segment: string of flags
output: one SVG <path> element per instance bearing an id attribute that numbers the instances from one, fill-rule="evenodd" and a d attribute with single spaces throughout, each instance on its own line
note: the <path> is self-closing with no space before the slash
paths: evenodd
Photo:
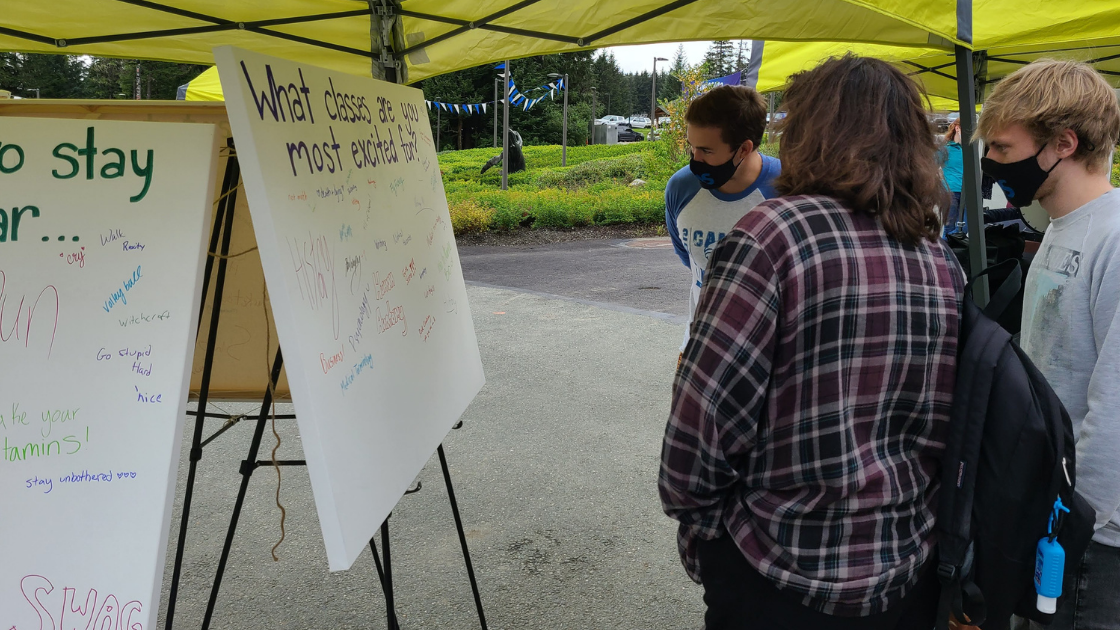
<path id="1" fill-rule="evenodd" d="M 523 111 L 527 111 L 545 99 L 554 100 L 556 93 L 565 87 L 563 78 L 529 90 L 528 94 L 534 94 L 542 90 L 547 90 L 547 93 L 532 97 L 525 92 L 519 91 L 512 77 L 508 83 L 506 96 L 514 107 L 520 107 Z M 494 106 L 495 101 L 468 104 L 456 103 L 448 103 L 435 100 L 429 101 L 425 101 L 430 112 L 433 108 L 443 111 L 460 115 L 469 115 L 486 114 L 489 107 Z M 503 68 L 504 64 L 499 64 L 498 69 Z M 498 103 L 505 102 L 501 98 Z"/>

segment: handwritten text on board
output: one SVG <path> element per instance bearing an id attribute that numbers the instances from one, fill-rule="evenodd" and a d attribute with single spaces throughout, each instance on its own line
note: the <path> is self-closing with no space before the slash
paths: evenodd
<path id="1" fill-rule="evenodd" d="M 484 382 L 482 368 L 422 93 L 414 88 L 364 78 L 229 47 L 214 50 L 243 172 L 247 198 L 301 434 L 331 571 L 348 568 Z"/>
<path id="2" fill-rule="evenodd" d="M 15 535 L 0 538 L 0 630 L 147 630 L 155 627 L 171 511 L 170 483 L 177 466 L 191 350 L 198 315 L 204 236 L 210 218 L 217 157 L 217 131 L 213 125 L 0 117 L 0 505 L 31 531 L 78 525 L 82 535 L 54 537 L 49 545 L 32 545 Z"/>

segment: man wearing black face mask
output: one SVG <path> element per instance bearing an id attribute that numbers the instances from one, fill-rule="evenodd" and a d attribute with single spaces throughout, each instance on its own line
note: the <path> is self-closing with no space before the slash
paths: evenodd
<path id="1" fill-rule="evenodd" d="M 692 272 L 689 311 L 690 322 L 695 311 L 709 258 L 716 245 L 746 212 L 764 200 L 777 196 L 772 182 L 780 173 L 780 162 L 775 158 L 763 155 L 758 150 L 766 125 L 767 108 L 762 98 L 755 90 L 742 86 L 720 86 L 693 100 L 686 113 L 687 137 L 691 154 L 690 164 L 673 175 L 666 187 L 666 225 L 678 256 Z M 687 325 L 681 349 L 688 340 Z"/>
<path id="2" fill-rule="evenodd" d="M 1025 289 L 1021 346 L 1052 385 L 1072 419 L 1077 451 L 1076 489 L 1096 510 L 1094 539 L 1079 565 L 1064 567 L 1074 586 L 1050 627 L 1057 630 L 1120 629 L 1120 468 L 1116 463 L 1120 456 L 1120 192 L 1110 185 L 1111 154 L 1120 136 L 1120 106 L 1110 85 L 1090 67 L 1076 62 L 1043 61 L 1032 63 L 1004 79 L 991 94 L 977 128 L 990 149 L 981 166 L 1004 189 L 1010 202 L 1022 208 L 1036 198 L 1052 219 L 1030 269 Z M 1015 628 L 1035 627 L 1018 619 Z"/>

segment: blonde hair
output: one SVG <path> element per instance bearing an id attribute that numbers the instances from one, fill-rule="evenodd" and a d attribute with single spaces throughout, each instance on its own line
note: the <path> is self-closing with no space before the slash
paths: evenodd
<path id="1" fill-rule="evenodd" d="M 1071 129 L 1078 137 L 1078 146 L 1072 158 L 1084 162 L 1092 173 L 1107 165 L 1110 155 L 1120 139 L 1120 103 L 1112 87 L 1090 66 L 1081 62 L 1041 59 L 1023 67 L 1001 81 L 986 101 L 978 123 L 977 135 L 985 140 L 1014 123 L 1022 125 L 1040 146 L 1050 142 L 1066 129 Z"/>

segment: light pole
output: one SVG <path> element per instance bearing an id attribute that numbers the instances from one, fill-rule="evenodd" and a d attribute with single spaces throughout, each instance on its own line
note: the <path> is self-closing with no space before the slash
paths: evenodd
<path id="1" fill-rule="evenodd" d="M 510 60 L 506 60 L 504 64 L 504 86 L 503 129 L 503 142 L 502 165 L 501 190 L 508 190 L 509 141 L 510 86 Z"/>
<path id="2" fill-rule="evenodd" d="M 669 61 L 666 58 L 654 57 L 653 62 L 652 88 L 651 107 L 650 117 L 651 119 L 651 132 L 656 129 L 657 120 L 656 111 L 656 81 L 657 77 L 656 64 L 659 61 Z"/>
<path id="3" fill-rule="evenodd" d="M 498 117 L 499 87 L 500 79 L 496 77 L 494 87 L 493 118 L 493 147 L 497 149 L 498 129 Z"/>
<path id="4" fill-rule="evenodd" d="M 562 135 L 562 166 L 566 166 L 566 145 L 568 113 L 568 77 L 566 73 L 562 75 L 555 73 L 551 73 L 547 75 L 550 78 L 562 78 L 563 84 L 563 112 Z"/>
<path id="5" fill-rule="evenodd" d="M 593 100 L 591 112 L 590 131 L 590 140 L 589 144 L 595 144 L 594 133 L 597 105 L 597 87 L 590 87 Z"/>
<path id="6" fill-rule="evenodd" d="M 441 105 L 437 100 L 436 104 L 437 116 L 436 141 L 436 152 L 438 153 L 440 149 L 440 141 L 441 119 Z"/>

